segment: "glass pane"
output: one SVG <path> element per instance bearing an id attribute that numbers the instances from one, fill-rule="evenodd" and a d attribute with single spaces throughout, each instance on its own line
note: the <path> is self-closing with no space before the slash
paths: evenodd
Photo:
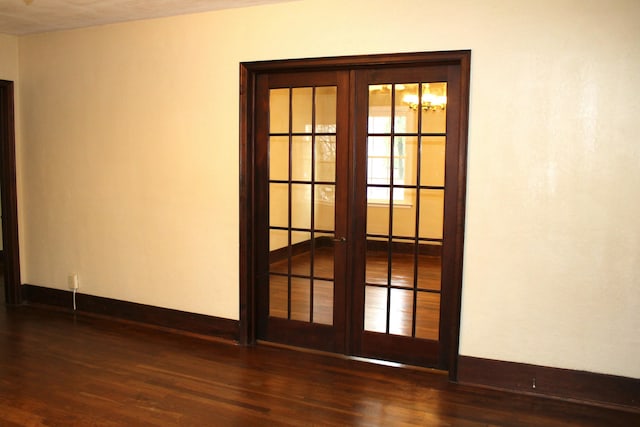
<path id="1" fill-rule="evenodd" d="M 329 231 L 334 230 L 335 218 L 335 185 L 315 185 L 315 229 L 320 230 Z"/>
<path id="2" fill-rule="evenodd" d="M 419 237 L 441 239 L 443 234 L 444 195 L 444 190 L 420 190 L 420 207 L 419 230 Z"/>
<path id="3" fill-rule="evenodd" d="M 445 159 L 446 137 L 424 137 L 422 140 L 421 165 L 421 175 L 420 184 L 424 186 L 444 186 L 445 178 Z"/>
<path id="4" fill-rule="evenodd" d="M 393 221 L 393 236 L 411 237 L 411 238 L 415 236 L 416 217 L 416 205 L 415 201 L 416 189 L 394 188 L 393 196 L 394 198 Z"/>
<path id="5" fill-rule="evenodd" d="M 391 289 L 391 295 L 389 319 L 389 332 L 392 334 L 408 336 L 412 336 L 413 306 L 413 291 L 396 289 Z"/>
<path id="6" fill-rule="evenodd" d="M 269 231 L 269 239 L 270 237 L 269 245 L 269 249 L 270 253 L 272 253 L 286 248 L 288 244 L 288 232 L 285 230 L 275 230 L 273 229 Z"/>
<path id="7" fill-rule="evenodd" d="M 368 170 L 368 180 L 369 184 L 377 184 L 388 185 L 390 182 L 390 158 L 386 157 L 369 157 L 367 162 Z"/>
<path id="8" fill-rule="evenodd" d="M 336 136 L 317 136 L 316 141 L 316 175 L 315 179 L 318 181 L 331 182 L 335 182 L 336 158 Z"/>
<path id="9" fill-rule="evenodd" d="M 292 132 L 297 133 L 312 133 L 312 98 L 313 88 L 307 87 L 309 88 L 296 88 L 292 89 Z"/>
<path id="10" fill-rule="evenodd" d="M 293 228 L 299 228 L 308 229 L 310 228 L 311 212 L 311 184 L 292 184 L 292 213 L 291 224 Z"/>
<path id="11" fill-rule="evenodd" d="M 310 181 L 311 179 L 312 150 L 311 137 L 309 136 L 294 136 L 292 139 L 292 150 L 291 154 L 292 170 L 292 180 L 296 181 Z"/>
<path id="12" fill-rule="evenodd" d="M 389 137 L 368 137 L 368 144 L 367 169 L 367 184 L 374 184 L 389 185 L 391 176 L 391 140 Z M 388 204 L 389 196 L 388 189 L 380 188 L 368 188 L 367 198 L 373 201 L 386 201 Z"/>
<path id="13" fill-rule="evenodd" d="M 328 325 L 333 325 L 333 282 L 329 281 L 315 280 L 314 285 L 313 322 Z"/>
<path id="14" fill-rule="evenodd" d="M 330 87 L 316 87 L 316 132 L 321 133 L 336 133 L 336 119 L 337 97 L 337 88 L 334 86 Z"/>
<path id="15" fill-rule="evenodd" d="M 404 151 L 403 173 L 396 172 L 397 176 L 394 178 L 397 182 L 394 184 L 416 185 L 417 181 L 417 171 L 418 163 L 417 165 L 418 153 L 418 141 L 417 137 L 396 137 L 396 142 L 394 146 L 398 145 L 401 141 Z M 398 181 L 401 177 L 402 181 Z"/>
<path id="16" fill-rule="evenodd" d="M 285 88 L 286 89 L 271 89 L 269 98 L 270 104 L 269 116 L 270 118 L 270 133 L 289 133 L 289 89 Z"/>
<path id="17" fill-rule="evenodd" d="M 390 143 L 390 137 L 369 136 L 368 139 L 368 157 L 390 157 L 391 150 Z M 389 176 L 389 174 L 384 174 L 385 178 Z"/>
<path id="18" fill-rule="evenodd" d="M 414 251 L 415 243 L 403 241 L 393 241 L 392 262 L 392 269 L 391 284 L 395 286 L 410 288 L 413 288 L 414 282 L 414 276 L 415 256 Z"/>
<path id="19" fill-rule="evenodd" d="M 286 276 L 270 275 L 269 278 L 269 315 L 273 317 L 286 318 L 288 317 L 288 280 Z"/>
<path id="20" fill-rule="evenodd" d="M 387 289 L 378 287 L 366 286 L 365 291 L 365 316 L 364 329 L 368 331 L 379 332 L 386 333 L 387 311 Z"/>
<path id="21" fill-rule="evenodd" d="M 405 137 L 395 137 L 393 147 L 393 175 L 394 185 L 405 185 L 406 161 L 406 154 Z"/>
<path id="22" fill-rule="evenodd" d="M 302 232 L 292 231 L 292 244 L 291 273 L 299 275 L 310 276 L 311 237 L 310 232 Z"/>
<path id="23" fill-rule="evenodd" d="M 435 340 L 439 340 L 439 324 L 440 302 L 440 295 L 436 293 L 419 292 L 417 296 L 416 319 L 416 337 L 421 338 Z"/>
<path id="24" fill-rule="evenodd" d="M 269 268 L 270 272 L 288 273 L 288 232 L 284 230 L 272 230 L 269 231 L 270 241 L 270 266 Z"/>
<path id="25" fill-rule="evenodd" d="M 413 84 L 399 84 L 395 85 L 396 91 L 395 106 L 395 133 L 417 133 L 418 125 L 417 103 L 418 97 L 418 83 Z"/>
<path id="26" fill-rule="evenodd" d="M 291 277 L 291 319 L 310 322 L 310 279 Z"/>
<path id="27" fill-rule="evenodd" d="M 392 85 L 369 85 L 369 97 L 368 132 L 369 134 L 378 133 L 391 133 L 391 95 Z"/>
<path id="28" fill-rule="evenodd" d="M 424 83 L 422 86 L 423 90 L 422 97 L 422 133 L 446 133 L 446 122 L 447 82 L 441 83 Z"/>
<path id="29" fill-rule="evenodd" d="M 441 285 L 442 255 L 441 256 L 442 245 L 437 244 L 420 244 L 420 251 L 418 269 L 418 288 L 428 290 L 441 290 Z"/>
<path id="30" fill-rule="evenodd" d="M 390 210 L 388 205 L 374 204 L 369 204 L 367 207 L 366 230 L 367 234 L 388 235 L 389 231 L 389 212 Z M 369 188 L 369 190 L 373 190 L 374 188 Z M 375 190 L 379 190 L 381 189 L 375 188 Z M 388 201 L 388 194 L 387 199 Z"/>
<path id="31" fill-rule="evenodd" d="M 271 183 L 269 187 L 270 188 L 269 201 L 269 222 L 270 226 L 288 227 L 289 223 L 288 216 L 288 184 L 277 184 Z"/>
<path id="32" fill-rule="evenodd" d="M 366 283 L 388 285 L 388 243 L 387 241 L 368 239 L 367 242 L 366 267 L 366 272 L 365 277 Z"/>
<path id="33" fill-rule="evenodd" d="M 390 190 L 388 186 L 386 187 L 367 187 L 367 203 L 372 204 L 389 204 L 390 198 Z"/>
<path id="34" fill-rule="evenodd" d="M 333 234 L 322 234 L 318 233 L 315 235 L 314 246 L 315 244 L 314 253 L 314 257 L 313 276 L 317 278 L 330 279 L 334 279 L 334 249 Z"/>
<path id="35" fill-rule="evenodd" d="M 270 180 L 288 180 L 289 172 L 288 173 L 289 161 L 289 150 L 288 137 L 276 136 L 278 137 L 271 137 L 269 141 L 269 168 Z"/>

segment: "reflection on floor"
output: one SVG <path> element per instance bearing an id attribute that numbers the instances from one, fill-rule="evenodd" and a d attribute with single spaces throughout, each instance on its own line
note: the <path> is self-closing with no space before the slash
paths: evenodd
<path id="1" fill-rule="evenodd" d="M 439 340 L 439 329 L 441 260 L 440 256 L 418 255 L 416 270 L 414 254 L 393 253 L 390 273 L 387 251 L 369 250 L 367 256 L 365 298 L 365 330 L 386 333 L 394 334 L 434 340 Z M 279 273 L 284 275 L 270 274 L 270 317 L 288 318 L 288 299 L 290 303 L 290 319 L 332 325 L 333 313 L 333 248 L 322 247 L 315 250 L 312 265 L 310 252 L 304 252 L 293 256 L 291 264 L 291 281 L 290 298 L 287 273 L 289 269 L 287 260 L 272 262 L 270 268 L 271 273 Z M 391 286 L 387 286 L 390 278 Z"/>
<path id="2" fill-rule="evenodd" d="M 312 425 L 330 427 L 359 426 L 447 426 L 470 427 L 486 426 L 561 427 L 640 426 L 640 413 L 612 408 L 460 385 L 449 382 L 448 376 L 428 370 L 391 367 L 352 359 L 262 345 L 246 347 L 223 340 L 211 340 L 106 318 L 23 305 L 9 308 L 0 307 L 0 426 L 238 426 L 247 427 Z"/>

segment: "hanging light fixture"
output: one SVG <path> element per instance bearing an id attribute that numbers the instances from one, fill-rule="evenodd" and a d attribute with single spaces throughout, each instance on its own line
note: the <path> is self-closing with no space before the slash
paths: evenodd
<path id="1" fill-rule="evenodd" d="M 416 110 L 420 107 L 423 111 L 442 111 L 446 109 L 447 100 L 446 91 L 446 83 L 436 83 L 432 85 L 428 83 L 424 83 L 422 86 L 422 91 L 421 100 L 415 92 L 411 94 L 406 94 L 402 99 L 404 103 L 408 105 L 411 109 Z"/>
<path id="2" fill-rule="evenodd" d="M 406 94 L 403 98 L 403 102 L 407 104 L 412 110 L 417 110 L 419 106 L 426 111 L 440 111 L 445 110 L 447 101 L 447 97 L 444 95 L 437 95 L 427 92 L 423 92 L 421 102 L 420 102 L 418 95 L 412 94 Z"/>
<path id="3" fill-rule="evenodd" d="M 442 111 L 446 109 L 447 100 L 446 89 L 440 88 L 444 84 L 440 83 L 434 84 L 435 88 L 432 88 L 429 83 L 423 83 L 421 102 L 417 93 L 405 93 L 402 97 L 402 102 L 408 106 L 413 110 L 417 110 L 420 106 L 423 111 Z M 369 92 L 390 93 L 395 85 L 396 93 L 407 90 L 407 86 L 403 84 L 379 84 L 375 85 L 369 85 Z M 444 95 L 440 95 L 437 93 L 444 93 Z"/>

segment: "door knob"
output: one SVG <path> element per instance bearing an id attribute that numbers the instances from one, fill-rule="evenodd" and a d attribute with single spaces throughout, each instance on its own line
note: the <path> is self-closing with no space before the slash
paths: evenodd
<path id="1" fill-rule="evenodd" d="M 335 237 L 332 239 L 334 242 L 341 243 L 346 242 L 346 238 L 344 237 Z"/>

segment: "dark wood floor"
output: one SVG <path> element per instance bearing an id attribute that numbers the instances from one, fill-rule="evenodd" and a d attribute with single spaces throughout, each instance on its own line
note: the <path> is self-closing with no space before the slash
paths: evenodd
<path id="1" fill-rule="evenodd" d="M 453 426 L 640 426 L 640 415 L 571 403 L 473 388 L 449 383 L 445 375 L 433 372 L 377 365 L 360 361 L 265 346 L 245 348 L 229 342 L 203 339 L 106 319 L 27 306 L 13 307 L 0 306 L 0 426 L 263 426 L 268 425 Z"/>

